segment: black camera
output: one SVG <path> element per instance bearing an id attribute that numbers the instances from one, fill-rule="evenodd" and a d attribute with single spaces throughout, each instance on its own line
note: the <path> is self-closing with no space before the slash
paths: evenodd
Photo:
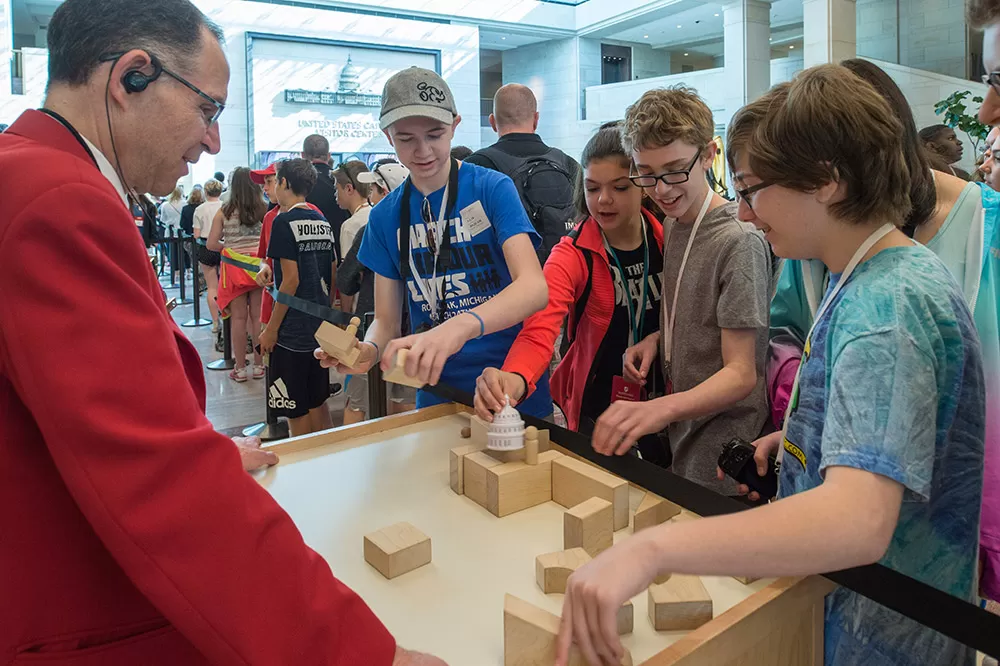
<path id="1" fill-rule="evenodd" d="M 778 463 L 772 455 L 769 459 L 767 472 L 763 477 L 758 474 L 754 457 L 756 448 L 744 440 L 736 438 L 724 445 L 718 460 L 718 464 L 725 474 L 740 483 L 757 492 L 764 501 L 776 497 L 778 482 Z"/>

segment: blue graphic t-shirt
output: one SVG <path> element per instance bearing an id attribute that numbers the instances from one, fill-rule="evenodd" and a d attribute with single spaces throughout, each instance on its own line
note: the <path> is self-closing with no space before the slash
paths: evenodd
<path id="1" fill-rule="evenodd" d="M 443 278 L 447 319 L 473 309 L 495 296 L 512 282 L 502 249 L 504 242 L 518 234 L 528 234 L 537 248 L 540 238 L 528 219 L 514 184 L 505 174 L 463 162 L 459 169 L 456 205 L 448 222 L 451 258 L 449 271 Z M 403 187 L 398 187 L 371 211 L 368 226 L 358 255 L 360 262 L 379 275 L 401 281 L 399 235 Z M 486 367 L 501 367 L 522 325 L 517 325 L 468 342 L 445 365 L 441 378 L 442 383 L 473 394 L 476 380 Z M 433 255 L 427 243 L 427 227 L 420 212 L 425 197 L 413 187 L 410 196 L 410 246 L 419 275 L 429 279 L 433 268 Z M 430 322 L 430 308 L 412 276 L 405 282 L 412 330 Z M 547 372 L 535 392 L 517 408 L 527 414 L 542 418 L 552 413 Z M 426 391 L 418 391 L 416 407 L 425 407 L 443 401 Z M 434 216 L 439 214 L 444 193 L 444 187 L 427 197 Z"/>
<path id="2" fill-rule="evenodd" d="M 334 249 L 331 226 L 323 216 L 312 209 L 295 208 L 277 216 L 274 221 L 268 245 L 268 257 L 274 259 L 274 285 L 279 289 L 284 279 L 280 259 L 294 260 L 298 264 L 299 283 L 294 296 L 321 305 L 329 307 L 331 303 L 331 284 Z M 312 353 L 317 345 L 314 335 L 322 322 L 317 318 L 304 312 L 289 308 L 279 329 L 277 344 L 292 351 Z"/>
<path id="3" fill-rule="evenodd" d="M 975 594 L 979 518 L 983 475 L 985 391 L 979 342 L 961 290 L 939 258 L 922 246 L 887 248 L 859 266 L 818 323 L 803 358 L 799 392 L 794 397 L 783 451 L 779 496 L 789 496 L 821 485 L 826 467 L 843 466 L 865 470 L 893 479 L 904 486 L 903 501 L 896 529 L 882 564 L 970 602 Z M 865 664 L 894 665 L 974 665 L 975 652 L 856 593 L 840 588 L 826 598 L 825 665 L 829 666 Z M 839 276 L 831 276 L 831 291 Z"/>

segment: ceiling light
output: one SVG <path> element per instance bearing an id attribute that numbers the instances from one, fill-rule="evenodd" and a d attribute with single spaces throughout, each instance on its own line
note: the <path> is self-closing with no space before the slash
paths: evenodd
<path id="1" fill-rule="evenodd" d="M 789 49 L 793 49 L 795 48 L 794 45 L 790 45 L 789 48 Z"/>
<path id="2" fill-rule="evenodd" d="M 689 53 L 685 53 L 683 54 L 685 57 L 689 55 Z"/>
<path id="3" fill-rule="evenodd" d="M 503 36 L 502 35 L 501 40 L 506 40 L 506 38 L 507 37 Z"/>
<path id="4" fill-rule="evenodd" d="M 644 39 L 648 39 L 649 37 L 649 35 L 644 35 L 643 37 Z"/>
<path id="5" fill-rule="evenodd" d="M 720 15 L 719 13 L 715 13 L 714 15 L 715 17 L 719 17 Z"/>
<path id="6" fill-rule="evenodd" d="M 677 26 L 678 29 L 682 28 L 682 26 L 683 25 L 679 24 Z"/>

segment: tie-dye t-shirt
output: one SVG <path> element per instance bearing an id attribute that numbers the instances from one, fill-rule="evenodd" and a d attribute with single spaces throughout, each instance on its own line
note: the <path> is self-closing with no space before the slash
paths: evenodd
<path id="1" fill-rule="evenodd" d="M 820 486 L 825 468 L 843 465 L 887 476 L 905 487 L 897 528 L 882 564 L 971 602 L 975 592 L 979 516 L 982 487 L 985 392 L 980 348 L 974 326 L 960 288 L 941 261 L 925 247 L 910 246 L 885 249 L 858 267 L 824 313 L 806 347 L 799 388 L 789 420 L 781 472 L 779 496 L 787 496 Z M 975 664 L 974 651 L 842 587 L 829 596 L 826 603 L 825 666 L 854 664 L 909 665 L 919 654 L 919 664 L 948 666 Z M 838 276 L 831 276 L 831 292 Z"/>

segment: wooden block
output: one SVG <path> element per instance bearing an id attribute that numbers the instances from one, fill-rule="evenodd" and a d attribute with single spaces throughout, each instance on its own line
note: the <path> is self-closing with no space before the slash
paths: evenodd
<path id="1" fill-rule="evenodd" d="M 745 585 L 748 585 L 761 579 L 759 577 L 737 576 L 733 576 L 734 579 L 740 582 Z"/>
<path id="2" fill-rule="evenodd" d="M 463 475 L 464 494 L 471 499 L 487 509 L 487 471 L 492 468 L 503 464 L 481 451 L 476 452 L 465 455 L 463 464 L 464 468 Z"/>
<path id="3" fill-rule="evenodd" d="M 648 610 L 650 621 L 656 631 L 693 630 L 712 620 L 713 616 L 712 600 L 698 576 L 674 574 L 667 583 L 660 585 L 652 585 L 648 590 Z"/>
<path id="4" fill-rule="evenodd" d="M 522 447 L 521 449 L 506 450 L 482 449 L 486 454 L 492 457 L 496 460 L 503 463 L 518 462 L 523 462 L 526 458 L 526 449 Z"/>
<path id="5" fill-rule="evenodd" d="M 467 426 L 463 427 L 460 434 L 463 439 L 467 439 L 471 438 L 471 427 Z"/>
<path id="6" fill-rule="evenodd" d="M 555 593 L 565 593 L 568 576 L 578 568 L 592 559 L 583 548 L 573 548 L 568 550 L 544 554 L 536 557 L 536 582 L 541 590 L 546 594 Z"/>
<path id="7" fill-rule="evenodd" d="M 598 497 L 592 497 L 566 511 L 564 515 L 564 549 L 582 547 L 591 557 L 595 557 L 601 552 L 613 546 L 613 507 L 611 502 Z"/>
<path id="8" fill-rule="evenodd" d="M 383 576 L 390 579 L 406 573 L 431 562 L 431 539 L 409 523 L 401 522 L 364 536 L 364 553 L 365 561 L 379 571 Z"/>
<path id="9" fill-rule="evenodd" d="M 474 445 L 459 446 L 449 451 L 450 485 L 452 490 L 458 494 L 464 494 L 464 459 L 466 455 L 476 452 L 479 448 Z"/>
<path id="10" fill-rule="evenodd" d="M 667 573 L 661 574 L 654 578 L 653 585 L 659 585 L 665 583 L 669 581 L 671 577 L 671 573 Z"/>
<path id="11" fill-rule="evenodd" d="M 555 661 L 557 640 L 560 618 L 555 615 L 508 594 L 504 600 L 504 666 L 551 666 Z M 569 666 L 585 666 L 586 662 L 575 646 L 570 653 Z M 621 666 L 632 666 L 633 660 L 627 648 Z"/>
<path id="12" fill-rule="evenodd" d="M 356 336 L 360 318 L 354 317 L 346 329 L 337 326 L 326 321 L 322 322 L 314 337 L 322 349 L 330 356 L 335 358 L 348 367 L 355 367 L 361 351 Z"/>
<path id="13" fill-rule="evenodd" d="M 613 503 L 614 527 L 616 531 L 629 525 L 629 486 L 626 481 L 594 466 L 568 456 L 564 456 L 553 463 L 553 478 L 552 499 L 564 507 L 571 508 L 591 497 L 599 497 Z"/>
<path id="14" fill-rule="evenodd" d="M 628 601 L 619 611 L 617 615 L 617 627 L 618 635 L 620 636 L 632 633 L 634 628 L 634 608 L 632 602 Z"/>
<path id="15" fill-rule="evenodd" d="M 538 443 L 539 441 L 538 449 L 539 453 L 547 451 L 551 449 L 550 431 L 546 429 L 544 430 L 538 430 Z"/>
<path id="16" fill-rule="evenodd" d="M 404 368 L 409 349 L 400 349 L 397 353 L 392 367 L 387 371 L 383 373 L 383 379 L 387 382 L 408 386 L 415 388 L 421 389 L 425 384 L 418 379 L 407 375 Z"/>
<path id="17" fill-rule="evenodd" d="M 496 516 L 502 517 L 552 500 L 552 465 L 554 461 L 563 458 L 562 454 L 554 451 L 550 451 L 538 456 L 538 465 L 532 465 L 522 462 L 511 462 L 486 469 L 487 485 L 487 509 Z"/>
<path id="18" fill-rule="evenodd" d="M 633 532 L 637 532 L 648 527 L 658 525 L 669 520 L 681 512 L 681 507 L 651 493 L 646 493 L 634 515 L 633 524 Z"/>
<path id="19" fill-rule="evenodd" d="M 538 429 L 533 426 L 529 426 L 525 431 L 524 440 L 525 462 L 530 465 L 538 465 Z"/>
<path id="20" fill-rule="evenodd" d="M 472 443 L 477 445 L 481 449 L 486 449 L 488 442 L 487 432 L 489 424 L 473 413 L 470 417 L 470 432 Z"/>

